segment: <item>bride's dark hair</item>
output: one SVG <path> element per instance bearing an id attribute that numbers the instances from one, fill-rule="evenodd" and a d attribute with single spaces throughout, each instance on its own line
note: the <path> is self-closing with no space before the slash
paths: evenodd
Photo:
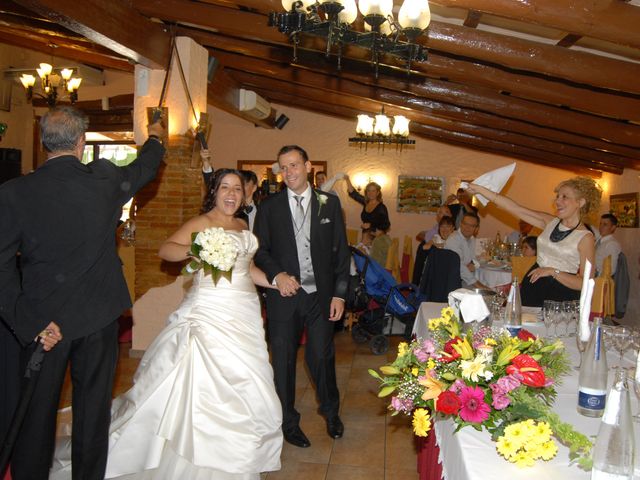
<path id="1" fill-rule="evenodd" d="M 221 184 L 223 178 L 230 174 L 236 175 L 240 180 L 242 188 L 243 196 L 241 204 L 235 213 L 236 216 L 245 208 L 244 187 L 245 182 L 243 176 L 238 170 L 234 169 L 223 168 L 216 171 L 211 179 L 207 193 L 204 198 L 201 210 L 201 213 L 206 213 L 213 209 L 216 205 L 215 202 L 216 196 Z"/>

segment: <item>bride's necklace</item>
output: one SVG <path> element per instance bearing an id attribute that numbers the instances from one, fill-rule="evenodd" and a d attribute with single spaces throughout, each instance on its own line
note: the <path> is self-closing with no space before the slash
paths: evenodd
<path id="1" fill-rule="evenodd" d="M 581 221 L 579 220 L 576 226 L 570 229 L 563 231 L 560 230 L 561 221 L 559 220 L 555 227 L 550 235 L 550 240 L 555 243 L 562 241 L 581 225 Z"/>

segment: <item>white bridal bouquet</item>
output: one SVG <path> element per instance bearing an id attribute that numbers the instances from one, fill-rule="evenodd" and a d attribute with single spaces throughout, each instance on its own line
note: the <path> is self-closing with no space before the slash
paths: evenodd
<path id="1" fill-rule="evenodd" d="M 201 232 L 193 232 L 191 248 L 189 254 L 191 261 L 184 267 L 183 273 L 191 274 L 203 268 L 205 274 L 211 274 L 215 286 L 221 277 L 224 277 L 231 281 L 232 270 L 236 260 L 239 251 L 237 243 L 233 237 L 226 233 L 224 229 L 219 227 L 205 229 Z"/>

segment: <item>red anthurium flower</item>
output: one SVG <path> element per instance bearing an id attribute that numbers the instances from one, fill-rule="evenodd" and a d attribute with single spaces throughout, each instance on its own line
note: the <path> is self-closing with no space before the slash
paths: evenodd
<path id="1" fill-rule="evenodd" d="M 458 397 L 454 392 L 450 391 L 443 391 L 437 398 L 435 404 L 435 410 L 448 415 L 453 415 L 457 414 L 460 409 L 461 405 L 460 399 Z"/>
<path id="2" fill-rule="evenodd" d="M 545 387 L 545 375 L 541 366 L 531 356 L 524 354 L 520 354 L 514 358 L 509 366 L 507 366 L 506 371 L 508 374 L 519 373 L 523 378 L 522 383 L 528 386 L 535 387 Z"/>
<path id="3" fill-rule="evenodd" d="M 448 363 L 455 360 L 461 356 L 453 347 L 453 345 L 460 341 L 462 341 L 461 338 L 456 336 L 450 340 L 445 344 L 443 353 L 439 359 L 441 362 Z"/>
<path id="4" fill-rule="evenodd" d="M 517 336 L 520 340 L 524 341 L 533 340 L 535 341 L 537 337 L 532 333 L 529 331 L 525 329 L 520 329 Z"/>

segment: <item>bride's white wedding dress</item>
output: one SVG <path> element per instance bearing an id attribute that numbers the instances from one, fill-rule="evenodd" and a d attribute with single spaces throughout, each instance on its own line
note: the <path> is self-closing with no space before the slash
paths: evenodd
<path id="1" fill-rule="evenodd" d="M 169 318 L 168 323 L 146 352 L 134 377 L 134 387 L 113 401 L 106 478 L 167 480 L 250 479 L 259 478 L 259 472 L 279 470 L 282 444 L 281 421 L 281 406 L 274 387 L 272 367 L 269 362 L 258 296 L 249 273 L 250 262 L 257 248 L 257 239 L 249 230 L 240 232 L 228 231 L 238 242 L 240 251 L 232 273 L 232 281 L 221 278 L 215 287 L 210 275 L 197 274 L 193 285 L 180 306 Z M 49 478 L 64 478 L 61 474 L 71 468 L 68 464 Z M 64 453 L 56 449 L 56 464 Z"/>

